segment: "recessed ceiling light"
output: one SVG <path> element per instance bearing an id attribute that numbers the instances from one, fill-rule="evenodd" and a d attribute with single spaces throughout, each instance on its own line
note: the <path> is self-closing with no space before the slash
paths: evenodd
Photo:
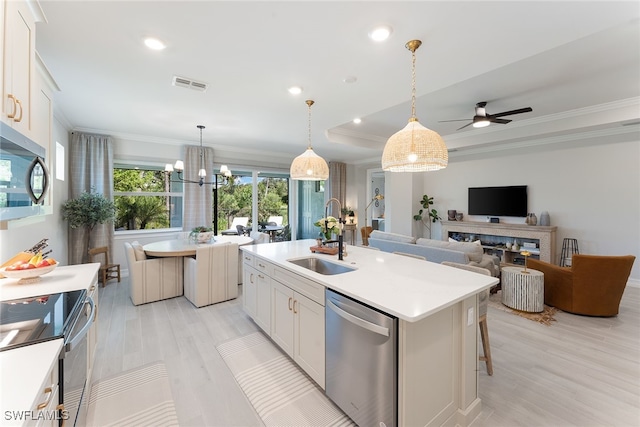
<path id="1" fill-rule="evenodd" d="M 357 77 L 355 76 L 348 76 L 343 79 L 343 82 L 348 83 L 353 83 L 357 82 Z"/>
<path id="2" fill-rule="evenodd" d="M 374 28 L 368 34 L 371 39 L 378 42 L 388 39 L 392 32 L 392 28 L 389 26 L 385 25 L 381 25 Z"/>
<path id="3" fill-rule="evenodd" d="M 361 118 L 354 118 L 353 121 L 353 123 L 358 124 L 360 124 L 362 122 Z"/>
<path id="4" fill-rule="evenodd" d="M 150 37 L 144 39 L 144 42 L 147 47 L 153 50 L 162 50 L 166 48 L 166 45 L 160 40 L 156 38 Z"/>
<path id="5" fill-rule="evenodd" d="M 303 90 L 302 87 L 298 86 L 293 86 L 288 89 L 288 92 L 293 95 L 297 95 L 301 94 Z"/>

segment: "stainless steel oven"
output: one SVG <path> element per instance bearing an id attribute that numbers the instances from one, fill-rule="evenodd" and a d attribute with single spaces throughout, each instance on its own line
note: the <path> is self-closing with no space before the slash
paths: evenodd
<path id="1" fill-rule="evenodd" d="M 84 395 L 87 379 L 87 369 L 88 353 L 87 334 L 95 317 L 95 308 L 93 300 L 87 296 L 86 289 L 66 292 L 25 298 L 16 300 L 4 301 L 0 303 L 0 351 L 9 351 L 14 348 L 35 344 L 49 340 L 64 338 L 64 344 L 58 360 L 59 374 L 59 403 L 64 404 L 65 414 L 65 426 L 85 426 L 88 398 Z"/>

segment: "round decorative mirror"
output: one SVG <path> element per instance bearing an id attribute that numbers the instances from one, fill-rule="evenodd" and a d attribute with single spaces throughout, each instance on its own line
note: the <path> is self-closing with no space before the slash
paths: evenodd
<path id="1" fill-rule="evenodd" d="M 34 204 L 38 204 L 42 203 L 49 185 L 49 177 L 46 165 L 41 157 L 38 156 L 34 158 L 27 170 L 26 176 L 27 188 L 27 192 Z"/>

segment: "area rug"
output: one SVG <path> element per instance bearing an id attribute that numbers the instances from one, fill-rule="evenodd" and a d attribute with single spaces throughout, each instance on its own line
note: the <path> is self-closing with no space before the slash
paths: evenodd
<path id="1" fill-rule="evenodd" d="M 128 426 L 143 427 L 178 426 L 178 421 L 165 364 L 161 362 L 153 362 L 153 363 L 100 380 L 93 384 L 89 401 L 87 420 L 87 426 L 98 426 L 102 427 L 113 426 L 123 427 Z"/>
<path id="2" fill-rule="evenodd" d="M 502 304 L 501 299 L 502 295 L 500 290 L 498 292 L 490 295 L 488 306 L 499 310 L 507 312 L 538 322 L 547 326 L 552 326 L 550 325 L 557 320 L 553 317 L 557 311 L 556 308 L 544 305 L 544 310 L 539 313 L 533 313 L 512 309 Z"/>
<path id="3" fill-rule="evenodd" d="M 266 426 L 356 426 L 338 407 L 329 400 L 321 389 L 288 357 L 259 331 L 221 344 L 217 349 L 243 391 Z"/>

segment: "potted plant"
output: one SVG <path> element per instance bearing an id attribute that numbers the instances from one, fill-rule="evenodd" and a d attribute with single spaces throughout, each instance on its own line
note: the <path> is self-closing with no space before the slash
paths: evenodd
<path id="1" fill-rule="evenodd" d="M 211 227 L 199 226 L 193 228 L 190 233 L 189 238 L 199 243 L 204 243 L 210 241 L 213 236 L 213 231 Z"/>
<path id="2" fill-rule="evenodd" d="M 99 193 L 87 192 L 83 192 L 78 198 L 70 199 L 63 203 L 61 211 L 64 219 L 69 221 L 69 226 L 73 229 L 84 227 L 86 231 L 86 250 L 83 251 L 83 261 L 85 260 L 88 248 L 90 248 L 91 234 L 96 225 L 102 224 L 115 218 L 116 207 L 114 203 Z"/>
<path id="3" fill-rule="evenodd" d="M 433 209 L 429 206 L 433 205 L 433 198 L 425 194 L 422 199 L 418 202 L 422 207 L 417 214 L 413 216 L 413 219 L 417 221 L 422 221 L 425 226 L 429 232 L 429 238 L 431 238 L 431 223 L 435 223 L 436 221 L 441 219 L 436 209 Z"/>

